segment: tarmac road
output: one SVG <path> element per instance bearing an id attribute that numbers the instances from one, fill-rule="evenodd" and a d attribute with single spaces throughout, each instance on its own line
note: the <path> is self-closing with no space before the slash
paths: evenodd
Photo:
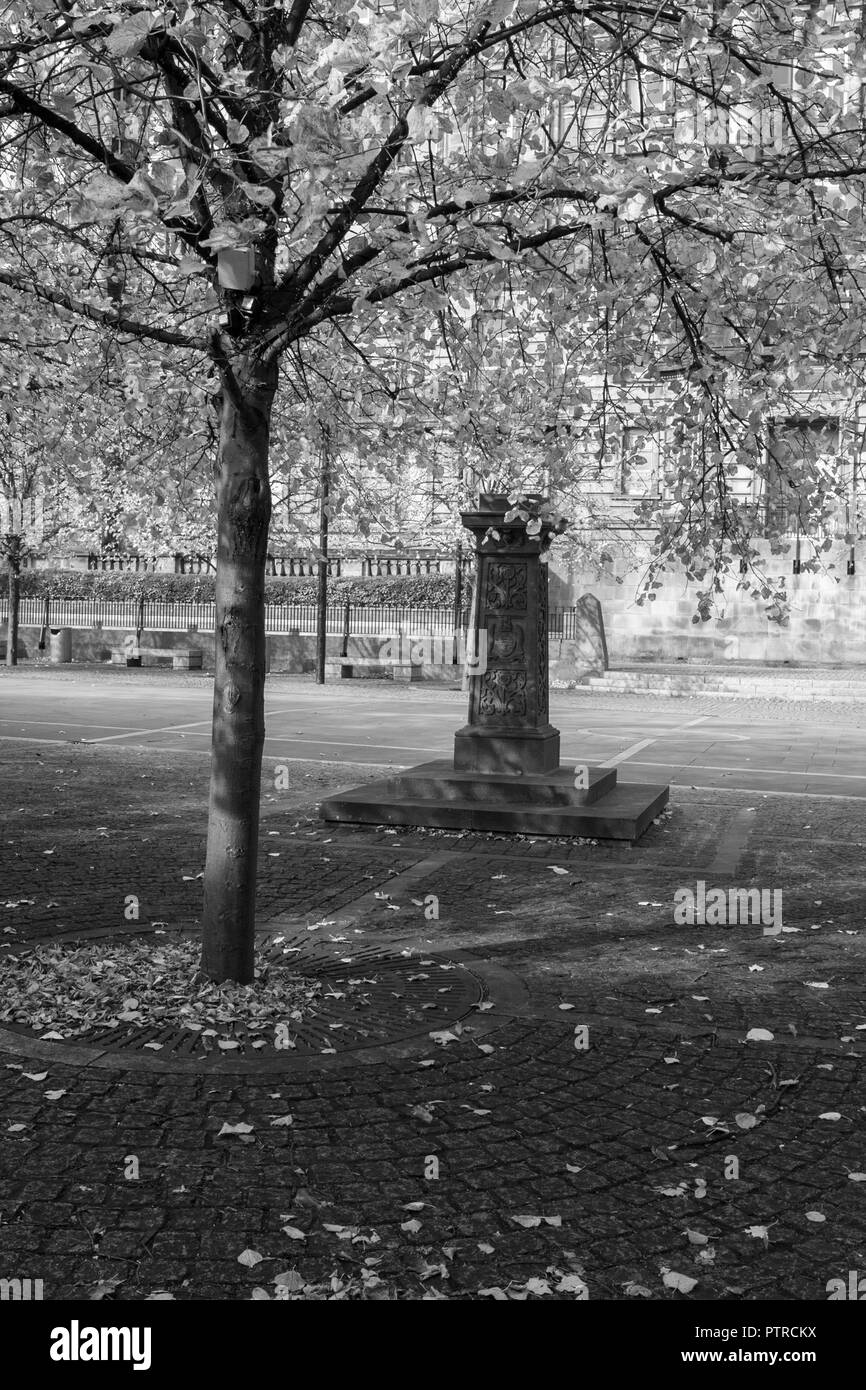
<path id="1" fill-rule="evenodd" d="M 834 709 L 831 719 L 798 706 L 796 718 L 753 719 L 739 702 L 702 699 L 622 699 L 553 692 L 550 719 L 561 732 L 562 761 L 618 766 L 620 780 L 725 788 L 774 794 L 866 798 L 866 745 L 862 715 Z M 0 738 L 40 743 L 124 744 L 203 753 L 210 747 L 211 679 L 151 672 L 111 674 L 66 668 L 63 672 L 4 671 L 0 686 Z M 401 767 L 451 755 L 453 732 L 466 721 L 466 696 L 455 690 L 422 687 L 398 688 L 379 681 L 317 687 L 305 681 L 271 677 L 266 690 L 266 758 L 366 762 Z"/>

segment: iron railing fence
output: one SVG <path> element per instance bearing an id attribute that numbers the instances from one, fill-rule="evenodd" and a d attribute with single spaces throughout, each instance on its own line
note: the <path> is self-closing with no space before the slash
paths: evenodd
<path id="1" fill-rule="evenodd" d="M 213 633 L 215 621 L 214 603 L 176 603 L 160 600 L 51 599 L 26 597 L 20 600 L 19 622 L 21 626 L 82 629 Z M 342 603 L 326 607 L 326 631 L 327 635 L 424 637 L 448 638 L 465 629 L 469 616 L 464 612 L 455 623 L 454 607 L 416 607 L 405 605 L 362 606 Z M 267 634 L 311 636 L 316 634 L 316 604 L 265 605 L 265 626 Z M 551 609 L 549 616 L 549 631 L 552 639 L 575 638 L 575 615 L 572 609 Z M 0 595 L 0 622 L 8 621 L 8 598 Z"/>

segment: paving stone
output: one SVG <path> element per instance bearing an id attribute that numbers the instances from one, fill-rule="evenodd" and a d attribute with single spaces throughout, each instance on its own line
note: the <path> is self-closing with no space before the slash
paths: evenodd
<path id="1" fill-rule="evenodd" d="M 720 928 L 686 938 L 667 912 L 647 913 L 638 900 L 671 902 L 673 884 L 694 880 L 730 818 L 729 804 L 699 810 L 705 820 L 627 861 L 576 847 L 521 844 L 490 838 L 335 837 L 324 866 L 319 839 L 286 838 L 278 860 L 263 859 L 263 912 L 332 910 L 388 883 L 397 847 L 401 870 L 446 846 L 454 857 L 422 880 L 441 900 L 433 950 L 467 950 L 517 971 L 528 985 L 528 1016 L 503 1018 L 485 1037 L 496 1050 L 488 1056 L 466 1041 L 323 1072 L 300 1070 L 273 1079 L 99 1072 L 52 1061 L 43 1087 L 0 1064 L 0 1277 L 44 1277 L 50 1297 L 84 1297 L 109 1276 L 122 1279 L 115 1296 L 124 1301 L 166 1287 L 178 1298 L 242 1299 L 295 1265 L 313 1280 L 382 1253 L 391 1287 L 416 1298 L 425 1290 L 413 1261 L 444 1259 L 454 1277 L 442 1286 L 448 1296 L 475 1298 L 482 1287 L 539 1277 L 573 1250 L 594 1296 L 627 1300 L 623 1285 L 635 1279 L 664 1299 L 660 1263 L 694 1274 L 703 1297 L 772 1298 L 821 1299 L 828 1279 L 866 1265 L 866 1185 L 850 1181 L 848 1171 L 866 1171 L 862 1142 L 864 1067 L 862 937 L 837 935 L 837 927 L 860 931 L 862 849 L 835 805 L 815 802 L 808 809 L 761 803 L 740 872 L 760 874 L 780 864 L 789 878 L 785 920 L 802 929 L 778 943 Z M 58 768 L 80 760 L 76 804 L 99 809 L 61 817 L 45 767 L 23 766 L 19 748 L 10 762 L 15 792 L 27 789 L 25 824 L 8 831 L 17 853 L 0 864 L 0 900 L 34 897 L 0 947 L 59 926 L 117 925 L 117 883 L 144 882 L 164 920 L 196 917 L 201 883 L 181 881 L 202 864 L 201 807 L 191 809 L 180 763 L 151 764 L 137 804 L 122 779 L 106 792 L 103 761 L 75 750 L 54 750 L 41 761 Z M 714 1266 L 699 1267 L 684 1228 L 707 1232 L 717 1253 Z M 253 1144 L 216 1138 L 223 1119 L 255 1124 Z M 580 894 L 548 869 L 567 852 L 579 866 Z M 763 1047 L 743 1043 L 744 1030 L 778 1021 L 777 1042 Z M 325 1224 L 355 1225 L 379 1243 L 342 1242 Z M 582 1015 L 593 1015 L 588 1053 L 575 1051 L 572 1030 Z M 280 1230 L 290 1211 L 310 1226 L 306 1241 L 291 1241 Z M 562 1225 L 521 1229 L 512 1217 L 559 1216 Z M 709 1141 L 701 1115 L 721 1116 L 730 1131 Z M 732 1117 L 766 1106 L 757 1128 L 741 1131 Z M 293 1112 L 295 1125 L 284 1136 L 269 1127 L 274 1112 Z M 248 1272 L 236 1260 L 248 1246 L 268 1257 Z M 369 940 L 384 930 L 374 910 L 359 920 Z M 123 1179 L 125 1155 L 140 1157 L 140 1180 Z M 141 756 L 127 753 L 111 763 L 139 775 Z M 810 836 L 822 841 L 820 869 L 805 859 Z M 740 1159 L 740 1180 L 722 1178 L 727 1153 Z M 410 1117 L 409 1109 L 433 1100 L 433 1123 Z M 747 1226 L 769 1224 L 769 1245 L 743 1234 Z M 24 1137 L 6 1132 L 7 1115 L 29 1125 Z M 424 1179 L 425 1159 L 439 1157 L 440 1178 Z M 45 1102 L 42 1090 L 67 1087 L 62 1104 Z M 94 829 L 104 818 L 120 827 L 105 840 Z M 95 1258 L 85 1229 L 105 1231 Z M 833 989 L 812 992 L 803 981 L 828 978 Z M 682 1184 L 685 1195 L 668 1198 L 655 1189 Z M 422 1222 L 416 1238 L 400 1227 L 412 1217 Z M 149 813 L 172 806 L 167 828 Z M 842 1122 L 818 1122 L 826 1110 L 840 1110 Z M 449 1241 L 461 1246 L 452 1260 L 440 1253 Z M 695 1196 L 695 1177 L 706 1179 L 707 1196 Z M 805 1219 L 813 1208 L 826 1214 L 823 1224 Z M 488 901 L 512 913 L 495 917 Z"/>

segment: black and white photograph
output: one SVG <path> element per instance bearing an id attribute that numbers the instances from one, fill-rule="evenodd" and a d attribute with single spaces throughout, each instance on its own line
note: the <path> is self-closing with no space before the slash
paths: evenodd
<path id="1" fill-rule="evenodd" d="M 0 1331 L 25 1370 L 48 1376 L 238 1374 L 283 1355 L 297 1322 L 256 1303 L 574 1303 L 568 1342 L 628 1376 L 715 1364 L 831 1367 L 858 1348 L 852 1315 L 823 1305 L 866 1301 L 866 13 L 861 3 L 624 0 L 0 0 Z M 324 1354 L 353 1358 L 321 1312 Z"/>

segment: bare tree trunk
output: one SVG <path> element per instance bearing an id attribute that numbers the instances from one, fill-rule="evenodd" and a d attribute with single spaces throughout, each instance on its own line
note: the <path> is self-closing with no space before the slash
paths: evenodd
<path id="1" fill-rule="evenodd" d="M 19 628 L 21 540 L 19 536 L 11 536 L 7 552 L 8 574 L 8 613 L 6 659 L 6 666 L 17 666 L 17 649 Z"/>
<path id="2" fill-rule="evenodd" d="M 262 752 L 264 741 L 265 630 L 264 623 L 264 584 L 271 502 L 268 466 L 270 419 L 276 384 L 276 367 L 265 367 L 247 358 L 234 361 L 234 376 L 223 373 L 219 451 L 215 472 L 218 524 L 215 635 L 215 673 L 209 814 L 204 889 L 202 975 L 212 980 L 250 983 L 254 977 L 255 906 Z"/>

